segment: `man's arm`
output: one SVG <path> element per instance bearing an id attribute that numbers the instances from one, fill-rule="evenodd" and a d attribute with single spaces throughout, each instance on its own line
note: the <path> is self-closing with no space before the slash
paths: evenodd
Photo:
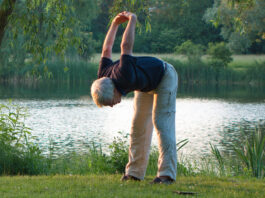
<path id="1" fill-rule="evenodd" d="M 104 43 L 102 49 L 102 53 L 101 57 L 106 57 L 111 59 L 112 53 L 112 49 L 115 39 L 118 28 L 121 23 L 123 23 L 129 19 L 126 17 L 121 13 L 117 15 L 112 22 L 107 34 L 105 38 Z"/>
<path id="2" fill-rule="evenodd" d="M 135 14 L 128 12 L 123 12 L 123 15 L 127 17 L 129 21 L 125 30 L 123 34 L 121 45 L 121 55 L 125 54 L 129 55 L 132 55 L 133 48 L 134 42 L 135 32 L 135 28 L 137 20 L 137 18 Z"/>

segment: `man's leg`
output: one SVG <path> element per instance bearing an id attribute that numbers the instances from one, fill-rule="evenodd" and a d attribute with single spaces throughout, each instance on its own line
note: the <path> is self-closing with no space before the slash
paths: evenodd
<path id="1" fill-rule="evenodd" d="M 153 99 L 153 95 L 151 94 L 135 91 L 134 102 L 134 115 L 133 117 L 130 138 L 129 157 L 129 161 L 126 167 L 126 175 L 130 175 L 138 178 L 142 180 L 144 178 L 148 161 L 149 155 L 152 136 L 153 127 L 152 122 L 152 113 Z"/>
<path id="2" fill-rule="evenodd" d="M 153 116 L 153 121 L 157 134 L 158 138 L 159 154 L 158 166 L 158 170 L 157 177 L 163 176 L 167 176 L 174 180 L 176 179 L 177 157 L 176 149 L 175 126 L 175 116 L 176 100 L 177 84 L 178 80 L 176 72 L 172 65 L 167 64 L 167 68 L 165 74 L 162 79 L 158 87 L 155 91 L 154 99 Z"/>

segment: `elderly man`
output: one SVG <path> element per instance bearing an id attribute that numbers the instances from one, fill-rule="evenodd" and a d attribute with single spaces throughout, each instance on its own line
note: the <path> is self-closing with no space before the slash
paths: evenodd
<path id="1" fill-rule="evenodd" d="M 145 175 L 149 156 L 153 127 L 154 126 L 157 133 L 159 150 L 158 171 L 157 176 L 152 183 L 172 183 L 176 178 L 177 155 L 176 152 L 175 126 L 175 107 L 178 77 L 176 72 L 172 65 L 153 57 L 136 57 L 132 56 L 135 33 L 135 27 L 137 20 L 136 14 L 128 12 L 122 12 L 117 15 L 112 22 L 105 39 L 103 46 L 101 59 L 98 72 L 98 79 L 92 85 L 91 90 L 91 94 L 95 103 L 100 107 L 105 106 L 112 106 L 121 102 L 121 97 L 134 90 L 134 112 L 130 136 L 129 161 L 126 167 L 125 174 L 122 179 L 123 181 L 130 180 L 143 180 Z M 113 45 L 119 25 L 128 21 L 128 23 L 123 35 L 121 45 L 121 53 L 120 60 L 113 62 L 111 59 Z"/>

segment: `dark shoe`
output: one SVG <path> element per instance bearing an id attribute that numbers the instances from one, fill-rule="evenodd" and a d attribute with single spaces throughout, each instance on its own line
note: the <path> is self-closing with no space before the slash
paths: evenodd
<path id="1" fill-rule="evenodd" d="M 135 181 L 140 181 L 140 179 L 136 177 L 129 175 L 124 175 L 121 179 L 121 181 L 130 181 L 128 180 Z"/>
<path id="2" fill-rule="evenodd" d="M 166 178 L 157 177 L 150 183 L 153 184 L 171 184 L 175 181 L 174 180 L 168 177 Z"/>

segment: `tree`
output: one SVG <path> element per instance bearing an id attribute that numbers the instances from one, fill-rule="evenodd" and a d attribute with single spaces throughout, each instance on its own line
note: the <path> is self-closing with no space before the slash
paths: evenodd
<path id="1" fill-rule="evenodd" d="M 172 29 L 178 32 L 178 37 L 181 41 L 179 43 L 175 43 L 175 45 L 180 45 L 183 41 L 190 40 L 196 43 L 207 45 L 208 41 L 218 40 L 218 31 L 202 20 L 202 18 L 207 8 L 211 7 L 213 4 L 213 0 L 198 1 L 198 0 L 166 0 L 161 1 L 156 1 L 155 6 L 153 18 L 162 31 L 165 28 Z"/>
<path id="2" fill-rule="evenodd" d="M 210 64 L 215 67 L 227 67 L 228 64 L 233 60 L 231 51 L 228 48 L 224 42 L 219 42 L 221 43 L 214 43 L 216 44 L 210 43 L 208 45 L 207 53 L 210 57 Z"/>
<path id="3" fill-rule="evenodd" d="M 194 43 L 201 44 L 206 46 L 208 42 L 215 42 L 223 40 L 219 34 L 219 30 L 214 28 L 213 26 L 206 23 L 202 18 L 207 8 L 212 7 L 213 0 L 197 1 L 199 0 L 153 0 L 150 8 L 150 12 L 152 31 L 151 33 L 145 33 L 142 35 L 137 35 L 137 37 L 135 45 L 135 49 L 140 50 L 142 52 L 165 53 L 170 53 L 174 52 L 174 47 L 177 45 L 181 45 L 184 41 L 190 40 Z M 138 45 L 138 40 L 140 41 Z"/>
<path id="4" fill-rule="evenodd" d="M 234 52 L 239 53 L 246 53 L 250 47 L 255 46 L 261 46 L 265 44 L 265 20 L 264 22 L 265 14 L 265 4 L 264 0 L 227 0 L 215 0 L 214 6 L 212 8 L 208 9 L 204 17 L 205 21 L 213 23 L 216 27 L 217 26 L 221 27 L 221 35 L 229 42 L 229 46 Z"/>
<path id="5" fill-rule="evenodd" d="M 7 26 L 8 22 L 8 18 L 12 13 L 14 9 L 14 6 L 16 2 L 16 0 L 10 0 L 12 1 L 6 0 L 4 0 L 0 5 L 0 47 L 3 39 L 3 38 L 6 26 Z"/>
<path id="6" fill-rule="evenodd" d="M 142 31 L 142 24 L 145 24 L 145 27 L 146 31 L 150 31 L 151 30 L 150 19 L 149 10 L 150 4 L 150 0 L 114 0 L 111 9 L 110 8 L 111 19 L 115 17 L 116 14 L 121 12 L 125 10 L 128 11 L 135 13 L 136 13 L 138 21 L 137 26 L 138 27 L 140 32 Z"/>
<path id="7" fill-rule="evenodd" d="M 8 37 L 10 41 L 8 44 L 12 46 L 18 35 L 23 34 L 25 40 L 23 46 L 28 53 L 33 55 L 34 58 L 40 62 L 45 62 L 47 58 L 54 54 L 63 56 L 69 46 L 74 46 L 79 47 L 82 40 L 82 33 L 84 33 L 83 38 L 89 35 L 88 33 L 92 24 L 88 22 L 95 17 L 96 8 L 97 4 L 101 2 L 101 0 L 94 0 L 90 1 L 80 0 L 23 0 L 19 1 L 13 0 L 0 0 L 0 41 L 1 47 L 4 36 Z M 142 0 L 141 1 L 115 0 L 111 10 L 113 14 L 117 14 L 117 10 L 125 10 L 123 9 L 134 11 L 140 14 L 146 13 L 147 20 L 145 20 L 145 24 L 149 27 L 148 18 L 148 12 L 146 1 Z"/>
<path id="8" fill-rule="evenodd" d="M 72 45 L 77 45 L 80 41 L 76 33 L 75 28 L 77 27 L 78 21 L 75 16 L 74 12 L 74 8 L 71 0 L 60 0 L 56 1 L 52 0 L 27 0 L 15 1 L 5 0 L 0 4 L 1 8 L 1 13 L 5 13 L 1 17 L 0 21 L 3 21 L 1 28 L 1 32 L 2 36 L 1 41 L 2 44 L 4 34 L 8 31 L 10 38 L 16 39 L 19 34 L 24 34 L 24 40 L 25 38 L 24 46 L 25 50 L 33 55 L 36 59 L 41 61 L 51 54 L 63 54 L 70 43 Z M 9 44 L 12 44 L 12 39 Z"/>
<path id="9" fill-rule="evenodd" d="M 190 40 L 186 41 L 179 46 L 177 46 L 176 45 L 175 50 L 177 54 L 181 54 L 187 56 L 189 62 L 192 63 L 197 63 L 201 62 L 201 58 L 204 52 L 204 46 L 203 46 L 199 44 L 195 44 L 191 41 Z"/>

